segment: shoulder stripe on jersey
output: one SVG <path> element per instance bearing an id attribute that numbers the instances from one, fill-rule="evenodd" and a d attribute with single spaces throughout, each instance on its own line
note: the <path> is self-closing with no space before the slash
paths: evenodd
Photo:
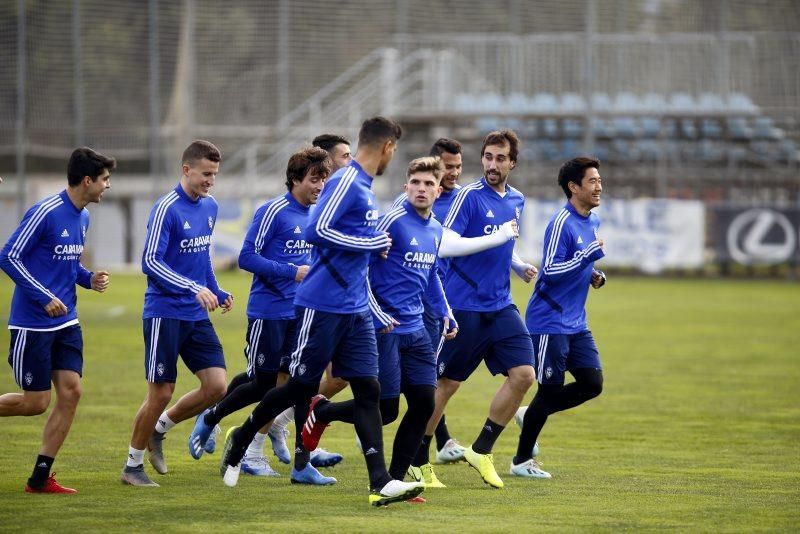
<path id="1" fill-rule="evenodd" d="M 20 255 L 35 230 L 44 218 L 52 211 L 64 203 L 60 196 L 57 195 L 45 201 L 39 206 L 22 231 L 18 236 L 8 255 L 9 261 L 25 279 L 51 299 L 56 298 L 54 294 L 51 292 L 32 275 L 27 269 L 23 263 Z"/>
<path id="2" fill-rule="evenodd" d="M 339 182 L 336 185 L 330 200 L 324 208 L 316 224 L 316 230 L 318 234 L 334 242 L 338 243 L 367 249 L 377 247 L 385 242 L 385 236 L 379 235 L 372 238 L 355 237 L 343 233 L 329 226 L 336 210 L 341 203 L 346 193 L 354 181 L 357 175 L 357 171 L 354 167 L 350 167 L 343 175 Z"/>
<path id="3" fill-rule="evenodd" d="M 480 182 L 475 182 L 460 189 L 456 196 L 445 220 L 442 225 L 449 228 L 452 224 L 462 205 L 467 195 L 472 191 L 482 189 L 484 185 Z"/>
<path id="4" fill-rule="evenodd" d="M 375 230 L 383 232 L 396 220 L 406 213 L 406 209 L 401 206 L 393 209 L 386 213 L 378 224 Z"/>
<path id="5" fill-rule="evenodd" d="M 402 193 L 396 197 L 390 206 L 390 209 L 394 209 L 398 207 L 401 207 L 403 203 L 406 199 L 408 194 Z"/>
<path id="6" fill-rule="evenodd" d="M 556 264 L 552 264 L 545 269 L 547 274 L 554 274 L 566 272 L 574 269 L 580 266 L 582 259 L 589 256 L 597 250 L 601 248 L 598 242 L 594 241 L 585 249 L 577 253 L 573 258 L 568 261 Z"/>
<path id="7" fill-rule="evenodd" d="M 178 194 L 173 191 L 162 199 L 156 210 L 150 235 L 145 252 L 145 262 L 151 269 L 155 273 L 174 285 L 194 291 L 196 293 L 200 291 L 200 286 L 195 282 L 169 269 L 156 260 L 155 255 L 163 221 L 169 207 L 179 199 Z"/>
<path id="8" fill-rule="evenodd" d="M 554 222 L 551 237 L 545 257 L 544 266 L 548 266 L 552 262 L 560 236 L 563 223 L 570 214 L 567 209 L 562 209 L 559 213 Z"/>
<path id="9" fill-rule="evenodd" d="M 264 211 L 254 245 L 255 253 L 260 254 L 261 250 L 263 247 L 265 237 L 273 221 L 280 210 L 289 205 L 288 200 L 284 197 L 280 197 L 270 204 L 268 208 Z"/>

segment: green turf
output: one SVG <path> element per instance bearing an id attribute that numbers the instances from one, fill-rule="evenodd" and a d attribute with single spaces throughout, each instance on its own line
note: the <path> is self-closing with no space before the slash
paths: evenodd
<path id="1" fill-rule="evenodd" d="M 217 472 L 218 453 L 196 462 L 189 457 L 185 442 L 192 425 L 183 423 L 170 433 L 165 445 L 170 475 L 152 475 L 163 487 L 152 489 L 124 487 L 117 480 L 126 456 L 131 422 L 145 392 L 140 315 L 144 282 L 142 276 L 117 276 L 106 296 L 80 291 L 80 310 L 86 345 L 84 393 L 74 427 L 54 466 L 61 482 L 80 489 L 76 496 L 27 495 L 21 491 L 36 455 L 44 416 L 0 420 L 0 530 L 207 531 L 263 529 L 282 531 L 369 531 L 652 530 L 713 531 L 796 530 L 800 525 L 800 360 L 800 285 L 787 283 L 695 280 L 611 279 L 605 288 L 590 295 L 590 320 L 605 366 L 606 381 L 603 395 L 584 406 L 552 418 L 540 439 L 542 461 L 554 479 L 528 481 L 505 476 L 505 490 L 490 490 L 466 464 L 440 467 L 437 474 L 449 489 L 427 491 L 427 505 L 398 504 L 382 510 L 367 506 L 365 466 L 355 447 L 352 427 L 336 424 L 326 433 L 322 446 L 345 454 L 345 462 L 328 472 L 339 479 L 337 486 L 320 488 L 290 486 L 287 467 L 272 459 L 282 479 L 258 479 L 243 476 L 237 488 L 225 488 Z M 499 381 L 482 368 L 461 389 L 448 408 L 448 423 L 452 434 L 469 444 L 479 430 Z M 244 310 L 249 279 L 241 274 L 224 274 L 221 282 L 237 296 L 237 310 L 213 319 L 225 347 L 231 373 L 243 369 Z M 518 431 L 513 422 L 495 446 L 496 465 L 502 477 L 516 448 Z M 0 282 L 0 321 L 6 322 L 11 285 L 4 276 Z M 181 365 L 177 394 L 194 386 L 196 381 Z M 15 391 L 10 371 L 0 372 L 0 391 Z M 517 301 L 523 309 L 531 287 L 515 285 Z M 229 416 L 224 426 L 242 421 L 246 413 Z M 0 346 L 8 347 L 8 331 L 0 332 Z M 391 439 L 397 425 L 391 425 L 384 434 Z"/>

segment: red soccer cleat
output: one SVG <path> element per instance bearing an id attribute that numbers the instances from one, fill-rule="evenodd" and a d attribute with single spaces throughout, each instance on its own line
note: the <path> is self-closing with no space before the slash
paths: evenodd
<path id="1" fill-rule="evenodd" d="M 326 396 L 319 394 L 313 397 L 310 404 L 309 412 L 301 433 L 302 442 L 304 447 L 308 452 L 312 452 L 317 448 L 322 435 L 325 429 L 329 425 L 318 421 L 314 409 L 320 401 L 327 401 Z"/>
<path id="2" fill-rule="evenodd" d="M 421 496 L 416 496 L 416 497 L 409 499 L 405 502 L 415 504 L 423 504 L 427 502 L 425 498 Z"/>
<path id="3" fill-rule="evenodd" d="M 77 493 L 76 489 L 61 486 L 55 479 L 55 473 L 52 473 L 45 483 L 45 485 L 40 489 L 33 489 L 30 485 L 26 485 L 25 492 L 30 493 L 43 493 L 66 494 L 72 494 Z"/>

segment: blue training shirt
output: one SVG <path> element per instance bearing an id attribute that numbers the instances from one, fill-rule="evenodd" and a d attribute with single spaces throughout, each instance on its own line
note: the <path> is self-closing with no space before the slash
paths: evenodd
<path id="1" fill-rule="evenodd" d="M 382 216 L 376 228 L 380 231 L 388 231 L 392 239 L 392 246 L 385 261 L 379 254 L 373 254 L 370 265 L 369 276 L 372 292 L 381 309 L 400 323 L 392 332 L 400 334 L 413 332 L 423 328 L 423 295 L 427 296 L 434 310 L 442 317 L 449 316 L 449 310 L 436 269 L 438 248 L 441 242 L 442 230 L 441 224 L 432 217 L 423 219 L 409 202 L 405 201 L 402 205 Z M 381 328 L 388 322 L 375 317 L 376 330 Z"/>
<path id="2" fill-rule="evenodd" d="M 294 281 L 299 265 L 309 265 L 312 245 L 304 240 L 304 233 L 308 222 L 309 208 L 299 203 L 289 191 L 286 194 L 268 201 L 259 207 L 247 232 L 239 257 L 239 267 L 253 274 L 247 309 L 247 317 L 253 319 L 291 319 L 295 318 L 294 299 L 298 283 Z"/>
<path id="3" fill-rule="evenodd" d="M 469 311 L 496 311 L 513 304 L 510 289 L 510 270 L 515 241 L 511 239 L 502 245 L 471 255 L 451 258 L 445 277 L 445 292 L 453 309 Z M 524 197 L 519 191 L 508 185 L 502 196 L 489 186 L 483 178 L 462 188 L 456 195 L 443 226 L 452 230 L 463 237 L 470 238 L 494 234 L 502 224 L 514 219 L 519 223 L 524 206 Z"/>
<path id="4" fill-rule="evenodd" d="M 143 318 L 170 318 L 191 321 L 208 319 L 208 312 L 195 300 L 195 296 L 204 286 L 213 292 L 221 304 L 230 295 L 219 287 L 212 267 L 210 253 L 211 236 L 216 222 L 218 206 L 214 198 L 210 196 L 193 200 L 186 194 L 179 182 L 175 189 L 157 201 L 150 213 L 142 261 L 142 271 L 147 277 L 147 287 L 144 302 Z"/>
<path id="5" fill-rule="evenodd" d="M 41 331 L 57 330 L 78 323 L 76 285 L 91 289 L 91 273 L 80 264 L 80 258 L 84 247 L 85 235 L 89 225 L 89 212 L 85 209 L 77 209 L 65 191 L 34 204 L 27 212 L 18 227 L 0 252 L 0 267 L 16 284 L 12 299 L 8 323 L 10 329 L 19 328 Z M 67 315 L 50 318 L 43 308 L 54 298 L 58 298 L 68 309 Z"/>
<path id="6" fill-rule="evenodd" d="M 327 312 L 345 314 L 361 313 L 369 309 L 367 274 L 370 254 L 387 249 L 389 242 L 387 236 L 376 230 L 379 215 L 375 198 L 371 188 L 373 178 L 365 172 L 354 159 L 349 165 L 336 171 L 327 181 L 315 209 L 311 211 L 305 234 L 306 241 L 313 244 L 309 273 L 297 289 L 295 300 L 296 305 Z"/>
<path id="7" fill-rule="evenodd" d="M 573 334 L 588 330 L 585 307 L 591 280 L 594 262 L 605 256 L 596 236 L 600 218 L 594 213 L 584 216 L 577 212 L 569 201 L 565 206 L 551 218 L 545 232 L 542 266 L 529 302 L 526 314 L 526 324 L 531 334 Z"/>

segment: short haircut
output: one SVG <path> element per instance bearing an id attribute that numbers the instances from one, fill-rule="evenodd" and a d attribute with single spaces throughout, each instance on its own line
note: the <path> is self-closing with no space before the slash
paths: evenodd
<path id="1" fill-rule="evenodd" d="M 431 156 L 427 156 L 414 159 L 409 164 L 407 170 L 407 179 L 411 177 L 414 174 L 422 172 L 429 172 L 433 174 L 438 184 L 440 182 L 445 169 L 442 161 L 439 157 Z"/>
<path id="2" fill-rule="evenodd" d="M 106 156 L 95 151 L 87 147 L 81 147 L 74 150 L 71 155 L 69 160 L 67 172 L 69 185 L 74 186 L 79 185 L 84 177 L 89 176 L 94 182 L 102 173 L 105 168 L 111 173 L 116 167 L 116 162 L 115 158 Z"/>
<path id="3" fill-rule="evenodd" d="M 363 122 L 360 130 L 358 140 L 359 146 L 370 146 L 377 147 L 388 141 L 395 142 L 401 138 L 402 134 L 402 128 L 398 123 L 390 119 L 381 116 L 377 116 L 368 119 Z"/>
<path id="4" fill-rule="evenodd" d="M 202 140 L 194 140 L 184 151 L 181 160 L 182 164 L 188 164 L 192 166 L 203 159 L 218 163 L 221 162 L 221 153 L 218 147 L 208 141 Z"/>
<path id="5" fill-rule="evenodd" d="M 569 160 L 560 167 L 558 175 L 558 182 L 568 199 L 572 197 L 572 192 L 569 190 L 568 183 L 573 182 L 580 186 L 586 170 L 590 168 L 600 169 L 600 161 L 596 158 L 588 156 L 581 156 Z"/>
<path id="6" fill-rule="evenodd" d="M 483 145 L 481 151 L 481 157 L 483 157 L 485 150 L 487 146 L 500 146 L 508 144 L 510 146 L 509 157 L 512 162 L 516 162 L 518 154 L 520 141 L 517 135 L 513 130 L 507 129 L 496 131 L 494 131 L 487 134 L 483 141 Z"/>
<path id="7" fill-rule="evenodd" d="M 333 163 L 327 151 L 321 148 L 312 146 L 302 149 L 291 156 L 287 165 L 286 174 L 286 185 L 288 190 L 292 191 L 295 181 L 301 182 L 310 171 L 314 171 L 323 178 L 327 178 L 330 174 L 333 166 Z"/>
<path id="8" fill-rule="evenodd" d="M 338 144 L 343 144 L 350 145 L 350 141 L 346 138 L 342 136 L 334 134 L 321 134 L 314 138 L 312 142 L 312 146 L 321 148 L 329 152 Z"/>
<path id="9" fill-rule="evenodd" d="M 429 153 L 430 156 L 441 156 L 445 152 L 455 155 L 462 153 L 462 146 L 458 141 L 447 138 L 439 138 L 432 146 Z"/>

